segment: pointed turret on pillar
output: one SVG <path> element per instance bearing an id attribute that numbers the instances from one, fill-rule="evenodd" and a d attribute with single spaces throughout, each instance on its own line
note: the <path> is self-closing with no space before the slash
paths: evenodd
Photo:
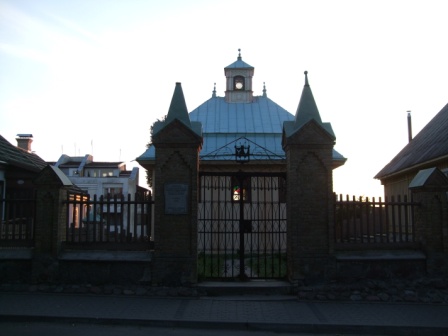
<path id="1" fill-rule="evenodd" d="M 285 136 L 289 137 L 304 127 L 307 123 L 312 122 L 321 127 L 323 131 L 327 132 L 329 137 L 335 140 L 335 136 L 330 123 L 323 123 L 308 80 L 308 73 L 309 72 L 305 71 L 305 84 L 303 88 L 300 100 L 296 112 L 294 121 L 284 122 L 284 140 L 285 142 Z"/>
<path id="2" fill-rule="evenodd" d="M 197 122 L 191 122 L 189 116 L 187 107 L 182 88 L 181 83 L 177 82 L 175 88 L 170 105 L 167 115 L 164 121 L 159 121 L 154 124 L 153 133 L 154 137 L 162 129 L 167 126 L 171 123 L 176 120 L 182 123 L 186 127 L 193 131 L 198 135 L 201 136 L 201 124 Z"/>

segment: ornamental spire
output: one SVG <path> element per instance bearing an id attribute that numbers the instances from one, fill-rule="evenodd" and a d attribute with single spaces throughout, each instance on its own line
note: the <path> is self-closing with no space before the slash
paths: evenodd
<path id="1" fill-rule="evenodd" d="M 320 124 L 323 124 L 315 101 L 308 80 L 308 71 L 305 71 L 305 83 L 295 117 L 295 129 L 299 128 L 310 120 L 313 119 Z"/>
<path id="2" fill-rule="evenodd" d="M 186 104 L 181 84 L 180 82 L 176 82 L 175 88 L 169 109 L 166 119 L 166 125 L 175 119 L 177 119 L 186 125 L 187 127 L 191 128 L 191 125 Z"/>

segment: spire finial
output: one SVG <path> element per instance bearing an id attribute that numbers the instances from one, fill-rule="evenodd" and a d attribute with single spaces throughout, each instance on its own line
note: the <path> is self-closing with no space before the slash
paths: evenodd
<path id="1" fill-rule="evenodd" d="M 216 97 L 216 83 L 214 83 L 214 88 L 212 93 L 212 97 Z"/>
<path id="2" fill-rule="evenodd" d="M 307 74 L 308 76 L 308 71 L 304 71 L 305 77 L 305 85 L 308 86 L 309 86 L 308 78 Z"/>
<path id="3" fill-rule="evenodd" d="M 238 60 L 241 60 L 241 50 L 239 47 L 238 52 Z"/>
<path id="4" fill-rule="evenodd" d="M 265 82 L 263 82 L 263 97 L 267 97 L 266 90 Z"/>

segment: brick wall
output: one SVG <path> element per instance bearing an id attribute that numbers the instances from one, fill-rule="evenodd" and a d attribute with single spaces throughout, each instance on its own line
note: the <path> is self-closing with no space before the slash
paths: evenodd
<path id="1" fill-rule="evenodd" d="M 323 277 L 331 267 L 330 263 L 333 246 L 333 219 L 332 160 L 332 149 L 335 141 L 326 133 L 321 131 L 320 126 L 312 122 L 283 140 L 287 161 L 287 179 L 288 183 L 287 202 L 288 234 L 288 266 L 289 276 L 292 281 L 306 277 Z"/>
<path id="2" fill-rule="evenodd" d="M 197 222 L 199 149 L 202 141 L 200 137 L 178 120 L 174 120 L 153 137 L 153 143 L 156 149 L 156 162 L 154 172 L 155 207 L 154 236 L 155 243 L 154 248 L 153 271 L 153 285 L 187 285 L 197 282 Z M 187 187 L 187 208 L 185 213 L 171 213 L 165 209 L 167 200 L 164 189 L 167 184 L 181 184 Z"/>

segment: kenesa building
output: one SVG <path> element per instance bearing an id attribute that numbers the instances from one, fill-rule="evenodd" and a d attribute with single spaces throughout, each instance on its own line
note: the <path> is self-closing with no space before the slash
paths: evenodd
<path id="1" fill-rule="evenodd" d="M 305 72 L 305 83 L 296 113 L 290 113 L 268 97 L 264 85 L 262 95 L 254 95 L 253 88 L 254 67 L 243 61 L 240 52 L 236 61 L 224 68 L 226 88 L 223 96 L 218 96 L 215 88 L 211 98 L 188 113 L 180 82 L 176 84 L 170 107 L 165 120 L 156 122 L 153 126 L 152 143 L 137 160 L 147 171 L 153 183 L 153 194 L 155 198 L 162 193 L 164 214 L 179 215 L 189 212 L 171 196 L 173 188 L 188 201 L 193 196 L 193 211 L 197 211 L 197 216 L 193 215 L 197 227 L 188 234 L 194 235 L 197 230 L 198 278 L 281 278 L 286 276 L 287 228 L 287 193 L 294 185 L 286 180 L 288 166 L 285 150 L 286 138 L 312 120 L 334 145 L 335 136 L 330 124 L 322 121 Z M 197 193 L 191 194 L 188 183 L 170 183 L 158 179 L 156 165 L 161 165 L 162 174 L 169 166 L 173 170 L 183 165 L 190 165 L 182 149 L 176 149 L 173 140 L 173 151 L 165 158 L 162 153 L 168 144 L 159 145 L 160 133 L 174 123 L 182 124 L 181 130 L 165 131 L 174 139 L 185 128 L 190 130 L 193 138 L 197 135 L 198 151 L 197 181 L 193 178 L 191 183 L 198 185 Z M 347 160 L 331 146 L 329 170 L 342 166 Z M 155 242 L 157 251 L 157 221 L 156 217 Z M 172 182 L 177 180 L 174 172 Z M 332 179 L 329 183 L 332 189 Z"/>

